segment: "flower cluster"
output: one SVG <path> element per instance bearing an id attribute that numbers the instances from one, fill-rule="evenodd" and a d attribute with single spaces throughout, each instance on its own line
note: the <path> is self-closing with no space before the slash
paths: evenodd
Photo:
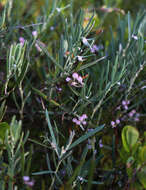
<path id="1" fill-rule="evenodd" d="M 116 121 L 111 121 L 111 125 L 113 129 L 114 128 L 119 124 L 120 124 L 120 120 L 118 119 L 114 120 Z"/>
<path id="2" fill-rule="evenodd" d="M 22 37 L 19 37 L 19 41 L 22 46 L 24 45 L 25 41 L 26 40 Z M 42 50 L 37 42 L 35 44 L 36 49 L 40 52 L 42 52 Z M 32 31 L 32 36 L 36 39 L 38 35 L 37 31 Z M 44 46 L 44 44 L 42 42 L 41 44 Z"/>
<path id="3" fill-rule="evenodd" d="M 91 53 L 95 53 L 103 49 L 103 45 L 98 45 L 98 46 L 94 44 L 91 48 L 90 51 L 91 49 Z"/>
<path id="4" fill-rule="evenodd" d="M 128 106 L 130 103 L 130 101 L 128 100 L 123 100 L 122 103 L 123 108 L 126 110 L 128 110 Z"/>
<path id="5" fill-rule="evenodd" d="M 94 138 L 92 139 L 88 139 L 88 149 L 92 149 L 92 144 L 95 144 L 96 143 L 96 139 Z"/>
<path id="6" fill-rule="evenodd" d="M 115 109 L 118 110 L 122 110 L 120 111 L 124 110 L 124 114 L 120 117 L 120 120 L 119 118 L 114 121 L 111 121 L 111 124 L 112 128 L 118 127 L 116 126 L 119 125 L 121 121 L 126 121 L 128 120 L 138 122 L 139 120 L 140 114 L 136 112 L 136 110 L 134 109 L 129 112 L 128 111 L 129 107 L 128 107 L 130 103 L 130 101 L 128 100 L 123 100 L 121 104 L 122 105 L 120 105 Z"/>
<path id="7" fill-rule="evenodd" d="M 71 85 L 77 87 L 82 87 L 84 83 L 83 82 L 83 78 L 79 75 L 77 74 L 79 73 L 73 73 L 72 76 L 72 78 L 68 77 L 66 79 L 67 82 L 70 82 Z"/>
<path id="8" fill-rule="evenodd" d="M 23 176 L 23 180 L 24 184 L 25 184 L 30 187 L 33 187 L 34 185 L 34 180 L 30 180 L 30 177 L 28 176 Z"/>
<path id="9" fill-rule="evenodd" d="M 95 53 L 103 49 L 103 45 L 102 44 L 98 45 L 94 44 L 93 43 L 92 48 L 88 41 L 88 38 L 87 40 L 84 36 L 82 39 L 82 41 L 84 45 L 89 47 L 91 52 L 91 53 Z"/>
<path id="10" fill-rule="evenodd" d="M 137 110 L 134 109 L 128 113 L 129 118 L 135 121 L 136 122 L 140 121 L 139 120 L 140 114 L 135 111 Z"/>
<path id="11" fill-rule="evenodd" d="M 86 114 L 81 115 L 83 116 L 78 116 L 78 118 L 73 118 L 73 120 L 72 121 L 78 125 L 83 125 L 81 124 L 85 125 L 88 123 L 84 120 L 88 118 Z"/>

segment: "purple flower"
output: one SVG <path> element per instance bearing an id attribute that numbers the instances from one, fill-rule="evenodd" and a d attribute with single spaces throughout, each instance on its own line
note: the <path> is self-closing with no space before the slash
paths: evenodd
<path id="1" fill-rule="evenodd" d="M 128 106 L 126 104 L 124 107 L 125 110 L 128 110 Z"/>
<path id="2" fill-rule="evenodd" d="M 23 176 L 23 181 L 25 182 L 30 180 L 30 177 L 28 176 Z"/>
<path id="3" fill-rule="evenodd" d="M 77 82 L 73 82 L 75 81 L 71 82 L 71 85 L 76 87 L 77 86 Z"/>
<path id="4" fill-rule="evenodd" d="M 132 111 L 128 114 L 129 117 L 133 117 L 133 115 L 134 115 Z"/>
<path id="5" fill-rule="evenodd" d="M 98 45 L 98 46 L 94 44 L 91 48 L 90 51 L 91 49 L 91 53 L 93 53 L 97 52 L 102 49 L 103 49 L 103 45 Z"/>
<path id="6" fill-rule="evenodd" d="M 79 83 L 83 85 L 82 79 L 83 80 L 81 76 L 79 76 L 77 80 L 78 80 Z"/>
<path id="7" fill-rule="evenodd" d="M 134 121 L 138 122 L 140 120 L 138 119 L 140 118 L 136 117 L 135 116 Z"/>
<path id="8" fill-rule="evenodd" d="M 136 110 L 133 109 L 131 112 L 134 114 L 136 113 Z"/>
<path id="9" fill-rule="evenodd" d="M 77 73 L 73 73 L 72 76 L 73 78 L 78 80 L 79 75 Z"/>
<path id="10" fill-rule="evenodd" d="M 78 121 L 77 118 L 73 118 L 72 121 L 75 123 Z"/>
<path id="11" fill-rule="evenodd" d="M 111 121 L 112 128 L 116 127 L 116 125 L 114 121 Z"/>
<path id="12" fill-rule="evenodd" d="M 24 45 L 25 39 L 22 37 L 21 38 L 20 36 L 19 41 L 22 46 Z"/>
<path id="13" fill-rule="evenodd" d="M 67 77 L 66 80 L 68 82 L 72 79 L 69 77 Z"/>
<path id="14" fill-rule="evenodd" d="M 83 84 L 82 80 L 83 80 L 81 76 L 80 77 L 77 73 L 73 73 L 72 75 L 73 79 L 75 79 L 81 84 Z"/>
<path id="15" fill-rule="evenodd" d="M 79 117 L 80 122 L 81 121 L 85 121 L 83 120 L 87 119 L 87 115 L 85 114 L 84 114 L 83 115 Z"/>
<path id="16" fill-rule="evenodd" d="M 35 45 L 36 49 L 40 52 L 42 52 L 42 50 L 38 44 L 36 42 Z"/>
<path id="17" fill-rule="evenodd" d="M 128 101 L 127 99 L 127 105 L 131 104 L 130 103 L 129 99 Z"/>
<path id="18" fill-rule="evenodd" d="M 81 87 L 82 84 L 83 86 L 83 78 L 82 77 L 78 75 L 79 74 L 75 72 L 75 73 L 72 74 L 72 78 L 74 79 L 72 79 L 69 77 L 66 78 L 67 83 L 68 82 L 71 80 L 73 81 L 69 84 L 76 87 Z M 77 81 L 77 82 L 76 83 L 76 81 Z"/>
<path id="19" fill-rule="evenodd" d="M 32 31 L 32 35 L 35 37 L 37 37 L 37 31 Z"/>
<path id="20" fill-rule="evenodd" d="M 34 185 L 34 181 L 29 181 L 24 183 L 30 187 L 33 187 Z"/>
<path id="21" fill-rule="evenodd" d="M 116 119 L 116 124 L 119 124 L 120 122 L 120 120 L 118 119 Z"/>
<path id="22" fill-rule="evenodd" d="M 99 147 L 102 148 L 103 147 L 102 140 L 101 138 L 99 141 Z"/>
<path id="23" fill-rule="evenodd" d="M 60 92 L 62 91 L 62 88 L 58 87 L 55 88 Z"/>
<path id="24" fill-rule="evenodd" d="M 88 117 L 87 116 L 86 114 L 81 115 L 83 116 L 78 116 L 78 120 L 77 118 L 73 118 L 73 120 L 72 121 L 78 125 L 82 125 L 80 124 L 86 125 L 88 123 L 84 120 Z"/>
<path id="25" fill-rule="evenodd" d="M 24 184 L 29 186 L 30 187 L 34 186 L 34 180 L 31 180 L 30 182 L 30 177 L 28 176 L 23 176 L 23 178 Z"/>
<path id="26" fill-rule="evenodd" d="M 82 117 L 81 115 L 78 119 L 82 122 L 84 119 L 83 115 Z"/>
<path id="27" fill-rule="evenodd" d="M 78 125 L 82 124 L 80 123 L 82 122 L 77 119 L 77 118 L 73 118 L 73 120 L 72 121 Z"/>
<path id="28" fill-rule="evenodd" d="M 127 103 L 124 99 L 122 102 L 123 107 L 124 106 L 128 104 Z"/>
<path id="29" fill-rule="evenodd" d="M 82 124 L 85 125 L 88 123 L 85 121 L 83 121 Z"/>
<path id="30" fill-rule="evenodd" d="M 82 124 L 81 123 L 81 121 L 77 120 L 76 123 L 78 125 Z"/>
<path id="31" fill-rule="evenodd" d="M 81 116 L 85 119 L 87 119 L 88 118 L 86 114 L 84 114 Z"/>
<path id="32" fill-rule="evenodd" d="M 53 25 L 52 27 L 51 25 L 50 30 L 53 31 L 54 29 Z"/>

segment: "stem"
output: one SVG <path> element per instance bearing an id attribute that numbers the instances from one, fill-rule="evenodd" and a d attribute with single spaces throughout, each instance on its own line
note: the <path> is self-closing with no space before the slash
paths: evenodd
<path id="1" fill-rule="evenodd" d="M 60 164 L 61 164 L 61 159 L 58 163 L 58 164 L 55 171 L 54 176 L 52 180 L 52 182 L 49 188 L 49 190 L 52 190 L 52 188 L 54 184 L 57 172 L 58 172 Z"/>
<path id="2" fill-rule="evenodd" d="M 23 119 L 23 115 L 24 103 L 24 98 L 23 93 L 22 84 L 20 82 L 19 92 L 20 90 L 21 103 L 20 115 L 21 121 Z"/>

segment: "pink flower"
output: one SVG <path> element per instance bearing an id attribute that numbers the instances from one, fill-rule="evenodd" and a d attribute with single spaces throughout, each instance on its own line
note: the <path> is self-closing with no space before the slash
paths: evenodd
<path id="1" fill-rule="evenodd" d="M 78 75 L 79 74 L 75 72 L 75 73 L 72 74 L 72 78 L 74 79 L 72 79 L 69 77 L 66 78 L 67 83 L 68 82 L 71 80 L 73 81 L 69 84 L 76 87 L 81 87 L 82 84 L 83 86 L 83 81 L 82 77 Z M 76 83 L 76 81 L 77 81 L 77 82 Z"/>
<path id="2" fill-rule="evenodd" d="M 120 120 L 118 119 L 116 119 L 116 124 L 119 124 L 120 122 Z"/>
<path id="3" fill-rule="evenodd" d="M 132 111 L 128 114 L 129 117 L 133 117 L 133 115 L 134 115 Z"/>
<path id="4" fill-rule="evenodd" d="M 34 37 L 37 37 L 37 31 L 33 31 L 32 34 Z"/>
<path id="5" fill-rule="evenodd" d="M 84 120 L 87 119 L 87 115 L 85 114 L 81 115 L 83 116 L 78 116 L 78 120 L 77 118 L 73 118 L 73 120 L 72 121 L 78 125 L 82 125 L 80 124 L 86 125 L 88 123 Z"/>
<path id="6" fill-rule="evenodd" d="M 140 118 L 136 117 L 135 116 L 134 121 L 138 122 L 140 120 L 138 119 Z"/>
<path id="7" fill-rule="evenodd" d="M 68 82 L 72 79 L 69 77 L 67 77 L 66 80 Z"/>
<path id="8" fill-rule="evenodd" d="M 23 176 L 23 178 L 24 184 L 29 186 L 30 187 L 34 186 L 34 180 L 31 180 L 30 182 L 30 177 L 28 176 Z"/>
<path id="9" fill-rule="evenodd" d="M 71 81 L 71 85 L 76 87 L 77 85 L 77 83 L 73 81 L 72 83 Z"/>
<path id="10" fill-rule="evenodd" d="M 124 107 L 125 110 L 128 110 L 128 106 L 126 104 Z"/>
<path id="11" fill-rule="evenodd" d="M 112 128 L 116 127 L 116 125 L 114 121 L 111 121 Z"/>
<path id="12" fill-rule="evenodd" d="M 30 177 L 28 176 L 23 176 L 23 181 L 25 182 L 30 180 Z"/>
<path id="13" fill-rule="evenodd" d="M 84 114 L 81 116 L 85 119 L 87 119 L 88 118 L 86 114 Z"/>
<path id="14" fill-rule="evenodd" d="M 83 80 L 81 76 L 79 76 L 78 79 L 77 79 L 80 84 L 83 84 L 82 80 Z"/>
<path id="15" fill-rule="evenodd" d="M 75 123 L 79 120 L 75 119 L 77 118 L 73 118 L 72 122 L 73 121 Z"/>
<path id="16" fill-rule="evenodd" d="M 77 73 L 73 73 L 72 76 L 74 79 L 78 79 L 78 77 L 79 77 Z"/>
<path id="17" fill-rule="evenodd" d="M 38 44 L 36 42 L 35 45 L 36 49 L 40 52 L 42 52 L 42 50 Z"/>
<path id="18" fill-rule="evenodd" d="M 83 121 L 82 124 L 85 125 L 88 123 L 85 121 Z"/>
<path id="19" fill-rule="evenodd" d="M 76 124 L 79 125 L 81 124 L 81 121 L 77 120 Z"/>
<path id="20" fill-rule="evenodd" d="M 24 45 L 25 39 L 22 37 L 21 38 L 20 36 L 19 41 L 22 46 Z"/>
<path id="21" fill-rule="evenodd" d="M 123 107 L 124 106 L 128 104 L 127 103 L 124 99 L 122 102 Z"/>
<path id="22" fill-rule="evenodd" d="M 136 113 L 136 110 L 133 109 L 131 112 L 134 114 Z"/>

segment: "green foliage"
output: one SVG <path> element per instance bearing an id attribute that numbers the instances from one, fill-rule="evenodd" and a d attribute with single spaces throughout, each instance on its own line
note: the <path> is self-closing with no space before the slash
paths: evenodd
<path id="1" fill-rule="evenodd" d="M 3 141 L 5 137 L 6 130 L 9 130 L 10 129 L 10 125 L 9 127 L 8 123 L 4 122 L 1 122 L 0 125 L 0 139 Z"/>
<path id="2" fill-rule="evenodd" d="M 31 189 L 89 189 L 141 189 L 145 188 L 146 133 L 145 128 L 146 120 L 145 93 L 146 83 L 145 79 L 146 69 L 146 41 L 145 36 L 146 16 L 144 0 L 138 1 L 129 0 L 125 3 L 124 1 L 106 0 L 102 1 L 92 0 L 86 1 L 68 0 L 39 0 L 35 1 L 3 0 L 0 3 L 0 128 L 0 189 L 20 189 L 24 190 Z"/>
<path id="3" fill-rule="evenodd" d="M 144 189 L 146 187 L 145 180 L 145 171 L 146 173 L 145 166 L 146 162 L 145 155 L 145 146 L 146 145 L 142 146 L 142 143 L 138 143 L 139 139 L 139 134 L 137 130 L 134 127 L 130 126 L 125 126 L 122 131 L 122 140 L 123 146 L 121 152 L 120 150 L 120 155 L 122 159 L 125 163 L 126 164 L 126 168 L 129 179 L 127 183 L 128 186 L 129 184 L 132 188 L 136 183 L 136 185 L 138 189 L 142 187 L 143 185 Z M 141 184 L 138 185 L 134 179 L 137 176 Z M 134 184 L 131 184 L 132 180 L 134 180 L 135 181 Z M 124 147 L 124 151 L 123 149 Z"/>
<path id="4" fill-rule="evenodd" d="M 138 140 L 139 136 L 139 134 L 137 130 L 131 126 L 125 126 L 122 131 L 122 140 L 124 149 L 128 152 L 132 152 L 134 147 L 136 144 Z"/>
<path id="5" fill-rule="evenodd" d="M 146 180 L 145 182 L 146 174 L 146 166 L 144 167 L 139 171 L 141 172 L 138 172 L 137 176 L 138 174 L 138 179 L 139 179 L 144 188 L 146 188 Z"/>
<path id="6" fill-rule="evenodd" d="M 7 156 L 7 163 L 3 162 L 3 169 L 0 176 L 0 182 L 2 189 L 2 190 L 6 188 L 7 184 L 9 190 L 12 190 L 15 186 L 16 180 L 15 182 L 15 177 L 22 172 L 22 177 L 24 174 L 24 169 L 25 165 L 26 157 L 28 154 L 28 152 L 25 153 L 21 150 L 24 149 L 24 144 L 26 143 L 29 133 L 26 134 L 24 138 L 24 132 L 21 132 L 21 121 L 18 122 L 14 116 L 11 121 L 10 126 L 5 122 L 0 123 L 1 131 L 1 139 L 3 139 L 3 145 L 4 145 Z M 1 161 L 3 158 L 3 157 L 1 154 L 0 157 Z M 23 158 L 23 162 L 22 160 Z"/>

